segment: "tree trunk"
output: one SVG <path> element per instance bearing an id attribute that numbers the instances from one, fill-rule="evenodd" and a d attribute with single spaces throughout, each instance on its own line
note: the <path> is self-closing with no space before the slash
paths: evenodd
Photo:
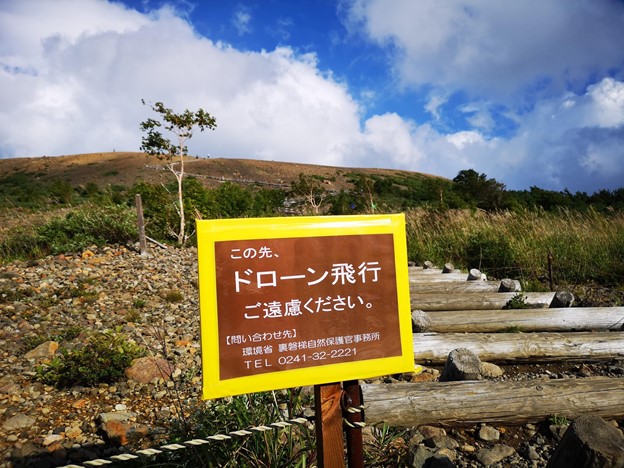
<path id="1" fill-rule="evenodd" d="M 520 425 L 540 422 L 554 414 L 573 419 L 585 413 L 617 419 L 624 417 L 624 380 L 605 377 L 591 377 L 579 379 L 543 380 L 539 379 L 517 382 L 480 381 L 403 383 L 364 385 L 363 390 L 368 425 L 383 421 L 394 427 L 414 427 L 431 424 L 446 426 L 468 426 L 480 423 Z"/>
<path id="2" fill-rule="evenodd" d="M 571 423 L 548 463 L 547 468 L 624 468 L 624 437 L 621 431 L 606 422 L 597 415 L 583 415 Z"/>
<path id="3" fill-rule="evenodd" d="M 555 362 L 563 359 L 575 361 L 593 361 L 624 358 L 624 333 L 614 332 L 577 332 L 573 333 L 496 333 L 492 334 L 474 333 L 451 333 L 447 334 L 427 333 L 413 333 L 414 360 L 418 363 L 441 365 L 445 362 L 449 353 L 455 348 L 467 348 L 476 354 L 482 361 L 497 362 Z"/>
<path id="4" fill-rule="evenodd" d="M 518 293 L 500 293 L 496 292 L 492 293 L 483 293 L 442 294 L 414 293 L 411 294 L 411 308 L 426 311 L 465 310 L 484 310 L 501 309 Z M 554 292 L 548 292 L 538 293 L 534 292 L 532 293 L 523 293 L 526 302 L 536 308 L 543 307 L 548 308 L 555 294 Z"/>
<path id="5" fill-rule="evenodd" d="M 482 332 L 491 333 L 514 330 L 520 332 L 551 332 L 574 331 L 611 331 L 624 330 L 624 307 L 605 307 L 598 308 L 531 309 L 507 310 L 482 310 L 434 311 L 418 313 L 412 311 L 412 316 L 417 318 L 421 328 L 418 330 L 443 333 Z M 425 323 L 428 328 L 422 328 Z"/>

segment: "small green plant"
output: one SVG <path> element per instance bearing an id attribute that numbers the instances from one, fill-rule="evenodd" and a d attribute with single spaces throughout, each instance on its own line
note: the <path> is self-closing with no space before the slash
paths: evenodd
<path id="1" fill-rule="evenodd" d="M 169 290 L 165 291 L 164 295 L 164 299 L 166 302 L 173 303 L 181 302 L 184 298 L 181 292 L 177 290 Z"/>
<path id="2" fill-rule="evenodd" d="M 138 309 L 143 309 L 146 305 L 146 300 L 145 300 L 141 298 L 135 298 L 133 301 L 133 308 Z"/>
<path id="3" fill-rule="evenodd" d="M 550 416 L 548 420 L 551 425 L 560 426 L 567 425 L 569 424 L 569 420 L 564 416 L 556 414 Z"/>
<path id="4" fill-rule="evenodd" d="M 228 467 L 248 466 L 253 467 L 307 467 L 315 447 L 314 430 L 305 425 L 298 424 L 283 428 L 256 433 L 243 438 L 235 438 L 215 444 L 208 444 L 180 455 L 172 455 L 172 462 L 181 467 L 209 466 Z M 242 395 L 212 401 L 196 409 L 186 421 L 177 421 L 172 430 L 172 442 L 204 437 L 261 425 L 267 425 L 282 419 L 281 407 L 289 407 L 289 417 L 294 417 L 302 411 L 302 405 L 307 399 L 301 389 L 294 389 L 290 392 L 266 392 Z"/>
<path id="5" fill-rule="evenodd" d="M 525 309 L 532 308 L 530 304 L 526 302 L 526 296 L 521 293 L 516 293 L 502 308 L 506 310 L 519 309 Z"/>
<path id="6" fill-rule="evenodd" d="M 140 312 L 136 309 L 135 308 L 131 308 L 126 312 L 125 317 L 126 321 L 129 322 L 136 323 L 140 323 L 142 320 L 142 316 Z"/>
<path id="7" fill-rule="evenodd" d="M 70 387 L 75 385 L 92 386 L 102 383 L 110 383 L 118 381 L 124 376 L 125 369 L 131 365 L 133 359 L 145 355 L 145 350 L 116 330 L 96 333 L 87 338 L 85 343 L 72 349 L 63 348 L 60 354 L 47 363 L 40 366 L 36 369 L 38 379 L 47 384 L 59 387 Z"/>
<path id="8" fill-rule="evenodd" d="M 405 439 L 408 431 L 393 428 L 384 423 L 378 423 L 371 428 L 373 437 L 370 441 L 364 445 L 365 466 L 378 466 L 382 467 L 389 466 L 408 466 L 408 459 L 409 449 Z"/>
<path id="9" fill-rule="evenodd" d="M 523 332 L 522 328 L 518 325 L 509 325 L 500 330 L 501 333 L 521 333 Z"/>

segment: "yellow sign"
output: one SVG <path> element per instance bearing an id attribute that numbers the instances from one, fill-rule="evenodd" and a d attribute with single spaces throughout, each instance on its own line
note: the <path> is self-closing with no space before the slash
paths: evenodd
<path id="1" fill-rule="evenodd" d="M 207 399 L 268 390 L 365 378 L 413 370 L 413 348 L 404 215 L 389 215 L 197 220 L 201 322 L 203 397 Z"/>

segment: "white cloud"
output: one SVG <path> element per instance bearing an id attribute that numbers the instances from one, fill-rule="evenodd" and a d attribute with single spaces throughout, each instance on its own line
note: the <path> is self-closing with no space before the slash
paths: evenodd
<path id="1" fill-rule="evenodd" d="M 240 36 L 251 33 L 252 29 L 251 24 L 252 17 L 248 9 L 242 7 L 238 7 L 240 8 L 235 12 L 233 17 L 232 22 L 237 31 Z"/>
<path id="2" fill-rule="evenodd" d="M 517 93 L 529 87 L 544 87 L 559 94 L 567 83 L 573 83 L 581 89 L 589 73 L 602 73 L 623 62 L 624 52 L 617 44 L 624 42 L 624 3 L 605 0 L 529 0 L 506 2 L 494 0 L 473 0 L 440 2 L 436 0 L 351 0 L 349 11 L 350 26 L 360 28 L 373 41 L 383 45 L 391 44 L 396 47 L 394 65 L 403 85 L 417 86 L 431 84 L 448 91 L 463 89 L 473 93 L 502 97 Z"/>
<path id="3" fill-rule="evenodd" d="M 578 92 L 563 92 L 539 99 L 530 109 L 512 116 L 518 127 L 516 135 L 505 139 L 488 135 L 492 120 L 490 100 L 476 100 L 462 109 L 473 128 L 451 133 L 387 112 L 361 121 L 364 98 L 358 103 L 345 84 L 319 70 L 315 54 L 296 54 L 289 46 L 263 52 L 244 52 L 198 35 L 180 13 L 168 8 L 145 15 L 102 0 L 80 0 L 80 21 L 68 20 L 76 9 L 76 0 L 57 0 L 50 9 L 46 0 L 6 0 L 0 3 L 0 157 L 34 156 L 105 151 L 138 151 L 141 139 L 139 122 L 152 114 L 140 101 L 160 101 L 177 110 L 203 108 L 217 118 L 217 130 L 196 134 L 189 144 L 191 153 L 219 157 L 241 157 L 349 166 L 398 168 L 427 172 L 451 178 L 461 169 L 473 168 L 514 188 L 526 188 L 528 184 L 557 189 L 616 188 L 624 181 L 624 81 L 608 77 Z M 449 104 L 450 95 L 438 89 L 429 93 L 428 112 L 442 117 L 442 107 Z M 446 30 L 433 28 L 429 42 L 434 46 L 449 40 Z M 441 7 L 443 19 L 459 13 Z M 383 5 L 377 2 L 357 3 L 362 8 Z M 414 5 L 432 5 L 424 1 L 408 3 Z"/>
<path id="4" fill-rule="evenodd" d="M 315 162 L 323 164 L 344 164 L 344 142 L 359 131 L 359 108 L 344 86 L 319 71 L 314 54 L 297 55 L 288 47 L 269 52 L 243 52 L 198 36 L 187 22 L 168 9 L 145 16 L 113 4 L 91 0 L 93 16 L 70 26 L 55 17 L 68 18 L 76 2 L 59 2 L 54 10 L 39 9 L 50 2 L 5 2 L 0 11 L 0 27 L 12 51 L 0 55 L 3 67 L 0 71 L 0 139 L 3 156 L 35 156 L 111 150 L 138 150 L 140 142 L 139 122 L 150 115 L 150 110 L 140 105 L 140 100 L 161 101 L 175 109 L 202 107 L 217 118 L 218 129 L 214 132 L 198 133 L 189 144 L 191 153 Z M 6 33 L 5 25 L 11 22 L 17 30 L 22 22 L 33 25 L 31 42 L 22 43 L 21 38 Z M 20 58 L 19 68 L 32 69 L 33 73 L 23 73 L 10 63 L 11 57 Z M 38 26 L 46 21 L 49 27 L 39 30 Z"/>

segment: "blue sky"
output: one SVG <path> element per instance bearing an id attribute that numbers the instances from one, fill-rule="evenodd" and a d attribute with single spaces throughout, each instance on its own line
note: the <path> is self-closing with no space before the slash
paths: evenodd
<path id="1" fill-rule="evenodd" d="M 203 108 L 217 118 L 217 130 L 195 135 L 189 143 L 190 153 L 213 157 L 239 157 L 342 166 L 408 169 L 453 178 L 459 170 L 472 168 L 506 184 L 511 189 L 541 188 L 589 192 L 624 187 L 624 24 L 624 2 L 620 0 L 462 0 L 258 0 L 254 1 L 130 0 L 0 0 L 0 157 L 22 157 L 108 151 L 138 151 L 141 137 L 138 123 L 152 114 L 140 101 L 161 101 L 176 110 Z"/>

